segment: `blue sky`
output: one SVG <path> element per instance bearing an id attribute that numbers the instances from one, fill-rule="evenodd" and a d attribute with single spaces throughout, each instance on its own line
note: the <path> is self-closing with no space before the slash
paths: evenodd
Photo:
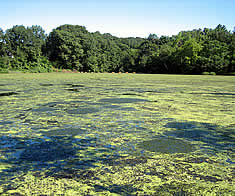
<path id="1" fill-rule="evenodd" d="M 4 30 L 10 28 L 14 25 L 20 25 L 22 24 L 26 26 L 39 25 L 49 33 L 52 29 L 64 24 L 75 24 L 84 26 L 91 32 L 99 31 L 102 33 L 110 33 L 115 36 L 124 37 L 134 36 L 135 37 L 147 37 L 150 33 L 154 33 L 159 36 L 164 35 L 173 35 L 182 30 L 189 30 L 207 27 L 214 28 L 219 24 L 226 25 L 228 30 L 233 30 L 235 23 L 235 0 L 0 0 L 1 9 L 0 16 L 0 27 Z"/>

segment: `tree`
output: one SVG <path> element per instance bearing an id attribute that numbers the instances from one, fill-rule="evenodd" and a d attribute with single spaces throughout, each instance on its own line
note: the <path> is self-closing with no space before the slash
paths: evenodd
<path id="1" fill-rule="evenodd" d="M 149 34 L 148 38 L 146 39 L 150 40 L 154 40 L 158 39 L 158 36 L 155 34 Z"/>
<path id="2" fill-rule="evenodd" d="M 193 73 L 196 69 L 197 71 L 197 61 L 199 58 L 199 53 L 202 49 L 202 45 L 193 38 L 191 38 L 184 42 L 184 43 L 180 49 L 179 51 L 180 55 L 181 56 L 183 60 L 183 64 L 181 65 L 181 69 L 182 73 Z"/>
<path id="3" fill-rule="evenodd" d="M 57 28 L 52 31 L 47 39 L 46 44 L 46 48 L 47 54 L 49 58 L 52 62 L 56 63 L 56 66 L 60 68 L 71 69 L 75 69 L 79 70 L 83 68 L 81 63 L 83 56 L 84 52 L 82 44 L 83 42 L 83 34 L 87 33 L 86 28 L 81 26 L 75 25 L 64 25 Z"/>
<path id="4" fill-rule="evenodd" d="M 56 68 L 71 69 L 93 72 L 109 72 L 116 71 L 154 73 L 173 73 L 198 74 L 204 71 L 220 73 L 235 72 L 235 37 L 234 33 L 229 32 L 224 25 L 219 25 L 214 29 L 204 28 L 203 30 L 199 29 L 195 29 L 191 31 L 183 31 L 176 35 L 170 37 L 162 35 L 159 39 L 156 34 L 150 34 L 147 39 L 135 37 L 119 38 L 108 33 L 102 34 L 99 32 L 91 33 L 87 31 L 85 27 L 77 25 L 63 25 L 56 28 L 47 36 L 42 28 L 36 25 L 29 27 L 20 26 L 16 25 L 4 32 L 0 28 L 0 68 L 9 69 L 25 69 L 37 71 L 46 71 L 51 69 L 51 62 Z"/>
<path id="5" fill-rule="evenodd" d="M 49 67 L 50 67 L 49 62 L 42 54 L 42 46 L 44 45 L 46 36 L 44 30 L 39 26 L 25 27 L 21 24 L 20 26 L 16 25 L 6 31 L 5 35 L 4 40 L 6 44 L 6 50 L 5 55 L 10 59 L 8 65 L 9 63 L 9 68 L 20 69 L 29 69 L 37 67 L 45 68 L 47 71 Z"/>
<path id="6" fill-rule="evenodd" d="M 4 38 L 4 33 L 2 29 L 0 27 L 0 56 L 1 58 L 4 54 L 5 47 Z"/>
<path id="7" fill-rule="evenodd" d="M 201 55 L 203 58 L 203 63 L 201 63 L 202 68 L 203 66 L 203 71 L 206 71 L 220 73 L 225 73 L 228 68 L 229 64 L 230 53 L 229 49 L 229 45 L 226 44 L 217 40 L 210 40 L 212 41 L 208 41 L 204 42 L 203 47 L 203 49 Z"/>
<path id="8" fill-rule="evenodd" d="M 235 27 L 233 33 L 231 37 L 230 49 L 231 53 L 230 52 L 231 57 L 227 72 L 235 72 Z"/>

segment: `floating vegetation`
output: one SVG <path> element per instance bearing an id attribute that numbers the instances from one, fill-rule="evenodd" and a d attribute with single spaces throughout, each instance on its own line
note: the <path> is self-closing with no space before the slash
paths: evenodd
<path id="1" fill-rule="evenodd" d="M 37 74 L 9 74 L 0 76 L 2 89 L 0 93 L 0 195 L 7 195 L 172 195 L 234 195 L 234 158 L 235 130 L 234 126 L 235 106 L 234 97 L 235 93 L 234 84 L 234 77 L 217 77 L 138 74 L 81 74 L 59 73 Z"/>
<path id="2" fill-rule="evenodd" d="M 86 114 L 99 112 L 99 109 L 90 107 L 79 107 L 79 108 L 67 110 L 67 113 L 72 114 Z"/>
<path id="3" fill-rule="evenodd" d="M 78 128 L 74 128 L 70 127 L 72 128 L 64 128 L 58 129 L 47 131 L 42 132 L 43 135 L 50 136 L 74 136 L 85 133 L 86 131 L 86 130 Z"/>
<path id="4" fill-rule="evenodd" d="M 132 98 L 105 98 L 103 99 L 98 100 L 101 102 L 110 103 L 116 104 L 127 103 L 145 102 L 149 100 L 144 99 Z"/>
<path id="5" fill-rule="evenodd" d="M 157 138 L 149 141 L 145 141 L 139 145 L 139 147 L 149 151 L 155 152 L 166 153 L 189 153 L 193 151 L 193 146 L 188 142 L 186 142 L 182 140 L 171 138 Z"/>

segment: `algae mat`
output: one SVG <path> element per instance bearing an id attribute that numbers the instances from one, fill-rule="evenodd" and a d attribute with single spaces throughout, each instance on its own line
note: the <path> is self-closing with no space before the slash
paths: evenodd
<path id="1" fill-rule="evenodd" d="M 235 78 L 227 76 L 193 76 L 171 75 L 116 74 L 49 73 L 51 74 L 0 74 L 0 195 L 169 195 L 234 195 L 234 185 L 235 103 Z"/>

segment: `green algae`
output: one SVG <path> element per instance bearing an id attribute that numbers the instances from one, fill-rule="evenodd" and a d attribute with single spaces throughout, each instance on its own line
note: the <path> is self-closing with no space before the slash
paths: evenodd
<path id="1" fill-rule="evenodd" d="M 189 144 L 190 143 L 178 139 L 170 138 L 159 138 L 148 141 L 145 141 L 138 146 L 141 147 L 146 150 L 154 152 L 167 153 L 189 153 L 193 151 L 193 146 Z"/>
<path id="2" fill-rule="evenodd" d="M 1 96 L 0 103 L 0 194 L 5 195 L 130 195 L 234 195 L 234 145 L 235 141 L 234 128 L 235 104 L 234 100 L 235 84 L 234 77 L 188 76 L 166 75 L 122 74 L 99 74 L 52 73 L 48 74 L 1 74 L 1 85 L 8 90 L 1 93 L 15 92 L 19 93 L 14 95 Z"/>
<path id="3" fill-rule="evenodd" d="M 99 100 L 100 102 L 111 103 L 119 104 L 124 103 L 133 103 L 138 102 L 149 101 L 145 99 L 131 98 L 104 98 L 106 99 L 101 99 Z"/>

